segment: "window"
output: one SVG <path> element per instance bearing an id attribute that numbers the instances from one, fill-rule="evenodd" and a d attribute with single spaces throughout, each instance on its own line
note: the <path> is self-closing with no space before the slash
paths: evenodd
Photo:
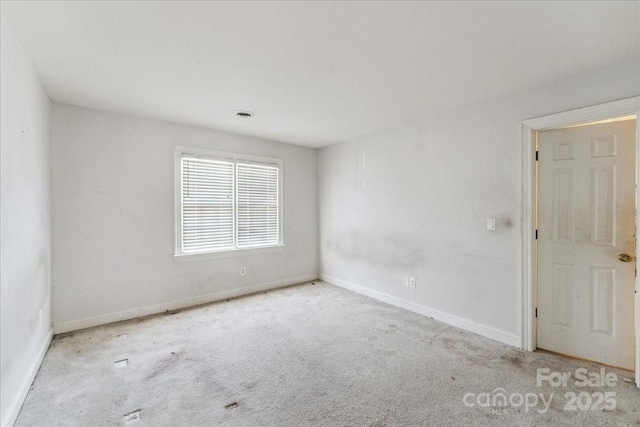
<path id="1" fill-rule="evenodd" d="M 199 255 L 231 254 L 250 251 L 257 251 L 282 246 L 282 160 L 180 147 L 176 147 L 176 257 Z"/>

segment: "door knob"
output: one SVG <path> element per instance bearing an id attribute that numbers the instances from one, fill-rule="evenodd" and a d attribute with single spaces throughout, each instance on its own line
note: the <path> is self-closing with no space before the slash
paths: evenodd
<path id="1" fill-rule="evenodd" d="M 630 262 L 634 260 L 634 256 L 633 258 L 631 255 L 624 253 L 618 255 L 618 259 L 623 262 Z"/>

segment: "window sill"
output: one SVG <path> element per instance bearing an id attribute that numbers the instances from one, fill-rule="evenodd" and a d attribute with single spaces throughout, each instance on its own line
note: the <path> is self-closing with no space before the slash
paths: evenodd
<path id="1" fill-rule="evenodd" d="M 262 247 L 239 249 L 228 250 L 216 252 L 179 254 L 174 254 L 173 257 L 176 262 L 186 262 L 220 258 L 224 258 L 238 256 L 258 254 L 265 253 L 282 251 L 284 244 Z"/>

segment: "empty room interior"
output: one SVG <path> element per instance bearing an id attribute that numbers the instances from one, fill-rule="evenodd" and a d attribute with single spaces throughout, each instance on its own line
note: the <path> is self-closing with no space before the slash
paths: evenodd
<path id="1" fill-rule="evenodd" d="M 1 426 L 14 426 L 495 426 L 640 425 L 640 299 L 636 268 L 640 90 L 640 1 L 506 2 L 411 2 L 1 1 L 1 344 Z"/>

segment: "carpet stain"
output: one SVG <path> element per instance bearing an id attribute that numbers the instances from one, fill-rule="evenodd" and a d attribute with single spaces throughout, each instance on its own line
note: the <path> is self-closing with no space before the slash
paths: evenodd
<path id="1" fill-rule="evenodd" d="M 450 352 L 466 360 L 468 363 L 484 367 L 489 366 L 489 362 L 496 355 L 480 346 L 474 344 L 468 340 L 463 339 L 456 339 L 443 336 L 438 341 Z"/>
<path id="2" fill-rule="evenodd" d="M 171 369 L 172 366 L 177 362 L 179 358 L 172 354 L 173 357 L 167 358 L 160 362 L 157 366 L 152 373 L 147 376 L 146 379 L 149 380 Z"/>
<path id="3" fill-rule="evenodd" d="M 509 363 L 513 365 L 518 368 L 523 368 L 523 360 L 521 355 L 516 354 L 514 355 L 502 355 L 501 354 L 500 359 Z"/>

